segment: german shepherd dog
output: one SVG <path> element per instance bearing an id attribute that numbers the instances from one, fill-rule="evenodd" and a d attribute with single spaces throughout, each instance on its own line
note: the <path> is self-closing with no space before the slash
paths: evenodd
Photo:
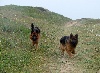
<path id="1" fill-rule="evenodd" d="M 60 40 L 60 47 L 62 51 L 62 55 L 64 56 L 64 51 L 66 51 L 70 57 L 74 56 L 72 55 L 75 54 L 75 49 L 78 43 L 78 34 L 77 34 L 74 36 L 71 32 L 70 36 L 63 36 Z"/>
<path id="2" fill-rule="evenodd" d="M 34 27 L 33 22 L 31 25 L 31 32 L 30 39 L 32 40 L 32 44 L 33 46 L 36 45 L 36 50 L 38 47 L 38 43 L 40 36 L 40 29 L 38 27 Z"/>

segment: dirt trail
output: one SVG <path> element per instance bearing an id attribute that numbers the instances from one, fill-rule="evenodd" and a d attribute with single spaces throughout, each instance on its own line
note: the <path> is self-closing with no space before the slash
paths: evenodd
<path id="1" fill-rule="evenodd" d="M 74 25 L 75 26 L 79 26 L 83 24 L 81 24 L 77 21 L 71 21 L 67 23 L 66 22 L 65 27 L 70 27 Z"/>
<path id="2" fill-rule="evenodd" d="M 83 70 L 80 68 L 78 68 L 74 65 L 77 64 L 73 61 L 74 60 L 66 57 L 64 58 L 59 58 L 57 63 L 49 63 L 47 66 L 47 64 L 44 66 L 48 67 L 47 72 L 45 73 L 83 73 Z"/>
<path id="3" fill-rule="evenodd" d="M 65 58 L 62 58 L 62 63 L 60 69 L 60 73 L 73 73 L 75 70 L 74 63 Z"/>
<path id="4" fill-rule="evenodd" d="M 62 60 L 63 64 L 61 64 L 60 71 L 59 73 L 82 73 L 84 72 L 80 69 L 75 67 L 75 63 L 76 64 L 73 60 L 73 58 L 64 57 L 63 59 L 62 57 Z M 66 28 L 67 26 L 67 28 L 72 26 L 75 25 L 75 26 L 78 25 L 77 21 L 70 21 L 72 22 L 67 22 L 69 23 L 65 24 L 64 30 L 65 28 L 65 32 L 67 32 Z M 66 55 L 65 54 L 65 56 L 66 56 Z M 68 55 L 67 54 L 67 56 L 68 56 Z"/>
<path id="5" fill-rule="evenodd" d="M 75 65 L 77 64 L 75 63 L 77 62 L 73 61 L 73 58 L 69 58 L 67 54 L 64 54 L 66 55 L 62 58 L 58 58 L 58 62 L 56 63 L 51 63 L 48 65 L 46 66 L 50 68 L 48 68 L 49 70 L 50 71 L 46 73 L 83 73 L 83 70 L 81 68 L 77 68 Z M 69 22 L 65 25 L 64 29 L 66 29 L 64 31 L 66 32 L 67 31 L 66 28 L 67 26 L 67 28 L 77 24 L 77 22 Z"/>

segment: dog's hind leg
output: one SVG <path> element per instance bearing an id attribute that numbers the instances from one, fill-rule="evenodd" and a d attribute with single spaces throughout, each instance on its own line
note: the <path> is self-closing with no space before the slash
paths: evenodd
<path id="1" fill-rule="evenodd" d="M 62 49 L 61 55 L 63 58 L 64 55 L 64 51 L 66 50 Z"/>
<path id="2" fill-rule="evenodd" d="M 70 49 L 67 47 L 66 51 L 70 57 L 71 58 L 72 57 L 72 53 Z"/>
<path id="3" fill-rule="evenodd" d="M 65 50 L 63 45 L 61 44 L 60 43 L 61 54 L 62 58 L 64 56 L 64 52 Z"/>

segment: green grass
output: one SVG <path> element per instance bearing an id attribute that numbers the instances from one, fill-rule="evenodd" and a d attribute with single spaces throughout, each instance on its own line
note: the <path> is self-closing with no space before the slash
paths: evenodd
<path id="1" fill-rule="evenodd" d="M 96 73 L 100 68 L 100 25 L 100 20 L 98 19 L 85 19 L 77 20 L 77 22 L 81 25 L 75 25 L 68 27 L 66 23 L 72 20 L 68 18 L 50 11 L 46 9 L 40 7 L 36 7 L 20 6 L 11 5 L 9 6 L 1 6 L 0 9 L 0 72 L 3 73 L 34 73 L 51 73 L 51 71 L 54 73 L 58 71 L 60 66 L 63 63 L 59 62 L 59 58 L 61 58 L 61 53 L 59 49 L 59 39 L 64 35 L 68 35 L 71 33 L 75 34 L 78 33 L 79 35 L 79 41 L 78 45 L 76 49 L 76 53 L 75 58 L 71 59 L 66 56 L 71 62 L 75 62 L 75 68 L 77 68 L 83 70 L 84 70 L 85 73 Z M 35 51 L 31 41 L 29 38 L 30 34 L 30 25 L 33 21 L 35 23 L 34 25 L 39 27 L 41 30 L 41 37 L 40 37 L 38 50 Z M 56 65 L 56 71 L 54 67 L 54 69 L 50 69 L 51 64 Z"/>
<path id="2" fill-rule="evenodd" d="M 65 30 L 69 35 L 72 31 L 74 35 L 75 34 L 78 33 L 79 35 L 79 41 L 78 45 L 76 49 L 77 53 L 77 55 L 74 59 L 75 62 L 76 60 L 76 65 L 83 68 L 84 69 L 86 73 L 96 73 L 100 68 L 100 42 L 99 44 L 100 40 L 100 35 L 99 37 L 100 33 L 100 23 L 96 23 L 92 24 L 92 22 L 90 25 L 90 21 L 86 21 L 89 22 L 82 25 L 77 25 L 79 26 L 75 25 L 74 27 L 74 25 Z"/>
<path id="3" fill-rule="evenodd" d="M 0 7 L 0 60 L 0 72 L 2 73 L 6 72 L 7 73 L 37 73 L 48 72 L 45 69 L 44 64 L 46 64 L 48 63 L 50 58 L 57 56 L 58 53 L 55 52 L 55 48 L 56 40 L 58 40 L 57 37 L 56 37 L 59 32 L 63 30 L 61 25 L 63 25 L 66 20 L 68 21 L 71 19 L 68 19 L 62 16 L 52 12 L 48 11 L 43 12 L 41 13 L 38 9 L 40 8 L 36 7 L 36 8 L 31 7 L 7 6 L 3 6 L 5 7 Z M 38 50 L 36 51 L 34 51 L 34 46 L 33 48 L 32 43 L 30 39 L 29 40 L 30 32 L 30 25 L 33 21 L 34 22 L 36 27 L 37 25 L 41 30 L 41 37 Z M 59 18 L 61 19 L 54 19 L 56 18 L 60 17 Z M 60 21 L 58 20 L 63 19 Z"/>

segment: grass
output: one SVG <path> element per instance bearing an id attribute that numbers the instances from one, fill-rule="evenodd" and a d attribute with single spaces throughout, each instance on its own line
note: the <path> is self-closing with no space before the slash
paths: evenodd
<path id="1" fill-rule="evenodd" d="M 88 23 L 78 26 L 76 25 L 77 26 L 72 26 L 64 31 L 68 32 L 70 34 L 72 31 L 74 34 L 78 33 L 79 35 L 79 43 L 76 50 L 77 51 L 77 55 L 74 59 L 75 62 L 76 60 L 76 65 L 83 68 L 85 71 L 83 72 L 90 73 L 96 73 L 100 68 L 100 61 L 99 63 L 100 59 L 100 55 L 99 57 L 100 53 L 98 52 L 100 52 L 99 48 L 100 50 L 100 42 L 99 44 L 100 40 L 100 36 L 97 36 L 97 34 L 100 34 L 99 31 L 100 33 L 100 23 L 96 23 L 92 24 L 92 22 L 90 25 L 90 21 L 87 21 Z"/>
<path id="2" fill-rule="evenodd" d="M 100 49 L 100 20 L 98 19 L 85 19 L 75 20 L 81 25 L 73 25 L 69 27 L 64 23 L 66 23 L 72 20 L 68 18 L 50 11 L 46 9 L 39 7 L 35 7 L 19 6 L 11 5 L 9 6 L 1 6 L 0 9 L 0 60 L 0 72 L 3 73 L 46 73 L 53 73 L 58 72 L 58 73 L 62 63 L 60 61 L 59 63 L 59 58 L 61 58 L 60 54 L 59 45 L 59 39 L 64 35 L 68 35 L 71 33 L 75 34 L 78 33 L 79 35 L 79 41 L 78 45 L 76 49 L 76 53 L 75 58 L 71 59 L 70 59 L 66 56 L 70 61 L 71 62 L 75 62 L 75 66 L 74 67 L 79 69 L 83 71 L 82 73 L 96 73 L 100 68 L 100 53 L 99 55 Z M 39 46 L 38 50 L 34 51 L 34 46 L 33 48 L 30 38 L 29 40 L 30 30 L 30 25 L 33 21 L 36 27 L 37 25 L 41 30 L 41 37 L 39 42 Z"/>
<path id="3" fill-rule="evenodd" d="M 55 13 L 49 11 L 45 12 L 44 11 L 42 16 L 41 17 L 41 13 L 36 6 L 36 8 L 31 7 L 27 7 L 9 6 L 3 6 L 5 7 L 0 7 L 1 10 L 0 11 L 0 45 L 0 72 L 3 73 L 37 73 L 47 72 L 44 67 L 44 64 L 48 63 L 51 56 L 54 56 L 58 54 L 54 51 L 56 46 L 55 45 L 57 39 L 56 36 L 60 31 L 57 30 L 61 29 L 62 32 L 62 28 L 59 27 L 61 26 L 60 22 L 61 23 L 63 24 L 63 20 L 64 22 L 68 19 L 64 17 Z M 30 30 L 30 25 L 33 21 L 34 22 L 36 27 L 37 25 L 41 30 L 41 37 L 39 45 L 39 49 L 36 51 L 34 51 L 34 47 L 32 47 L 32 44 L 30 38 L 29 40 Z M 57 17 L 64 19 L 60 21 L 56 19 L 54 21 L 54 18 L 59 18 Z M 51 20 L 50 21 L 54 22 L 52 23 L 47 21 Z M 51 19 L 48 18 L 51 17 Z M 39 13 L 40 15 L 37 14 Z M 12 11 L 12 15 L 11 13 Z M 68 20 L 70 20 L 69 18 Z M 30 12 L 27 12 L 28 11 Z M 34 15 L 35 14 L 37 15 Z M 46 15 L 48 16 L 45 16 Z M 58 23 L 55 23 L 56 22 Z"/>

